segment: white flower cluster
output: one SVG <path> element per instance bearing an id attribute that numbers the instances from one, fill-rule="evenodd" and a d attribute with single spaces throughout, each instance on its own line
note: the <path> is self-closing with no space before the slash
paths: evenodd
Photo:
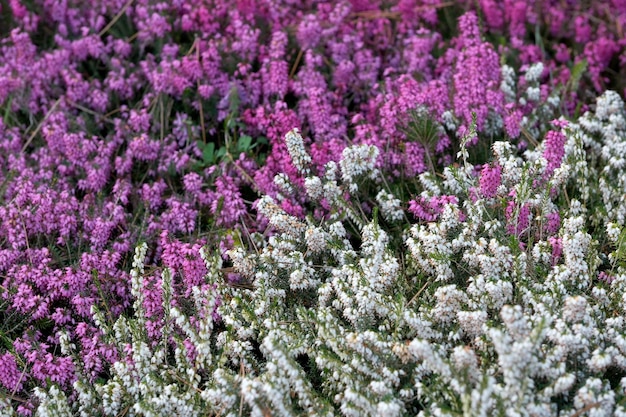
<path id="1" fill-rule="evenodd" d="M 506 101 L 510 103 L 516 101 L 516 83 L 515 70 L 511 66 L 507 65 L 502 65 L 501 70 L 502 81 L 501 82 L 500 89 L 504 94 Z"/>
<path id="2" fill-rule="evenodd" d="M 385 294 L 395 282 L 399 269 L 397 259 L 390 254 L 387 248 L 388 238 L 384 231 L 374 224 L 365 225 L 362 235 L 363 240 L 361 258 L 358 264 L 346 264 L 339 268 L 332 269 L 332 281 L 319 289 L 324 304 L 328 303 L 342 312 L 343 317 L 358 327 L 360 323 L 370 321 L 375 317 L 386 317 L 389 313 L 391 300 Z"/>
<path id="3" fill-rule="evenodd" d="M 383 217 L 387 220 L 391 222 L 399 221 L 404 218 L 404 213 L 401 207 L 401 201 L 393 196 L 394 195 L 384 190 L 381 190 L 376 196 L 376 200 L 378 203 L 382 213 Z"/>
<path id="4" fill-rule="evenodd" d="M 311 158 L 305 148 L 303 139 L 297 128 L 294 128 L 285 135 L 285 141 L 288 152 L 296 169 L 303 174 L 307 174 L 309 171 L 309 166 L 311 162 Z"/>
<path id="5" fill-rule="evenodd" d="M 65 395 L 57 386 L 53 385 L 47 392 L 38 387 L 35 387 L 34 394 L 40 402 L 36 412 L 37 416 L 42 417 L 68 417 L 72 416 L 71 409 L 67 403 L 67 399 Z"/>
<path id="6" fill-rule="evenodd" d="M 542 131 L 550 128 L 549 122 L 558 117 L 560 102 L 560 93 L 555 88 L 548 97 L 541 97 L 541 84 L 540 79 L 545 67 L 543 63 L 537 62 L 528 67 L 524 76 L 524 91 L 518 85 L 518 90 L 520 93 L 518 100 L 519 105 L 525 105 L 529 102 L 533 102 L 533 108 L 530 114 L 524 115 L 520 126 L 525 133 L 524 137 L 538 138 Z"/>
<path id="7" fill-rule="evenodd" d="M 307 194 L 312 200 L 317 201 L 322 197 L 324 192 L 324 188 L 321 179 L 316 176 L 314 177 L 307 177 L 305 180 L 305 187 Z"/>
<path id="8" fill-rule="evenodd" d="M 271 225 L 281 232 L 288 233 L 297 238 L 305 229 L 305 224 L 299 221 L 296 217 L 289 215 L 276 204 L 270 196 L 264 196 L 258 203 L 257 208 L 261 214 L 266 217 Z"/>
<path id="9" fill-rule="evenodd" d="M 599 196 L 604 206 L 602 211 L 607 213 L 601 217 L 595 217 L 598 225 L 610 222 L 616 222 L 621 225 L 626 224 L 626 177 L 622 174 L 626 168 L 626 113 L 623 100 L 615 91 L 608 91 L 598 98 L 595 114 L 587 111 L 579 120 L 577 124 L 572 125 L 571 134 L 580 136 L 586 145 L 595 150 L 599 160 L 601 168 L 597 175 L 597 186 L 592 188 L 599 190 Z M 596 196 L 589 196 L 589 199 L 595 200 Z"/>
<path id="10" fill-rule="evenodd" d="M 327 234 L 323 229 L 313 226 L 307 229 L 305 233 L 305 239 L 308 249 L 311 253 L 316 254 L 323 252 L 327 247 L 327 243 L 328 239 Z"/>
<path id="11" fill-rule="evenodd" d="M 282 194 L 278 194 L 278 199 L 283 199 L 283 194 L 290 195 L 294 194 L 294 189 L 287 175 L 283 173 L 280 173 L 274 177 L 274 183 L 278 188 Z"/>
<path id="12" fill-rule="evenodd" d="M 7 397 L 0 397 L 0 417 L 12 417 L 16 415 L 16 414 L 11 404 L 11 400 Z"/>
<path id="13" fill-rule="evenodd" d="M 362 175 L 368 174 L 371 179 L 375 179 L 378 175 L 378 171 L 375 166 L 379 151 L 377 147 L 369 145 L 358 145 L 345 148 L 342 154 L 342 158 L 340 164 L 343 180 L 348 186 L 350 192 L 355 192 L 358 188 L 355 180 Z"/>
<path id="14" fill-rule="evenodd" d="M 543 63 L 539 62 L 528 67 L 524 76 L 525 80 L 529 83 L 533 83 L 539 81 L 544 69 L 544 67 Z"/>
<path id="15" fill-rule="evenodd" d="M 452 270 L 451 257 L 454 251 L 452 243 L 448 241 L 447 236 L 448 226 L 454 227 L 453 219 L 451 224 L 447 225 L 439 223 L 430 223 L 426 226 L 420 225 L 414 225 L 411 229 L 411 235 L 406 241 L 407 246 L 413 258 L 423 273 L 433 277 L 437 281 L 447 282 L 454 277 L 454 271 Z M 452 207 L 450 211 L 455 211 Z"/>
<path id="16" fill-rule="evenodd" d="M 541 98 L 540 93 L 539 81 L 544 69 L 544 65 L 540 62 L 532 65 L 528 68 L 524 76 L 527 83 L 527 88 L 525 92 L 524 97 L 519 100 L 523 104 L 528 101 L 534 102 L 538 102 Z"/>
<path id="17" fill-rule="evenodd" d="M 227 253 L 233 264 L 234 271 L 240 274 L 243 278 L 250 279 L 254 277 L 255 273 L 256 261 L 256 257 L 252 256 L 248 253 L 241 247 L 237 247 L 228 251 Z"/>

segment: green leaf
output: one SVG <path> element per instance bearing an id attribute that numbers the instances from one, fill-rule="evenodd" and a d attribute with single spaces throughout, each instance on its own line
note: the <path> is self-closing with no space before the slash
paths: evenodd
<path id="1" fill-rule="evenodd" d="M 580 80 L 580 79 L 586 70 L 587 69 L 588 63 L 586 59 L 583 59 L 583 60 L 575 64 L 572 69 L 571 74 L 571 78 L 575 80 Z"/>
<path id="2" fill-rule="evenodd" d="M 228 98 L 229 106 L 229 112 L 234 116 L 238 115 L 240 105 L 240 101 L 239 92 L 236 85 L 233 84 L 230 89 L 229 92 Z"/>
<path id="3" fill-rule="evenodd" d="M 251 144 L 252 138 L 247 135 L 243 135 L 239 137 L 237 147 L 239 152 L 245 152 L 251 149 Z"/>
<path id="4" fill-rule="evenodd" d="M 10 96 L 5 104 L 5 109 L 3 119 L 5 125 L 9 124 L 8 123 L 10 113 L 12 104 L 12 100 L 13 98 L 14 97 Z"/>
<path id="5" fill-rule="evenodd" d="M 203 149 L 202 150 L 204 163 L 207 165 L 213 164 L 215 160 L 215 144 L 212 142 L 208 142 L 210 143 L 205 144 Z"/>
<path id="6" fill-rule="evenodd" d="M 583 61 L 578 62 L 572 67 L 570 80 L 569 81 L 570 90 L 573 91 L 578 89 L 580 81 L 582 77 L 587 69 L 588 63 L 586 59 L 581 60 Z"/>

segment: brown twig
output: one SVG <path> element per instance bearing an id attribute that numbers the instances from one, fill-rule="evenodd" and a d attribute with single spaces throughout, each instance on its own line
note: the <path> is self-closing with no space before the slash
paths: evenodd
<path id="1" fill-rule="evenodd" d="M 588 411 L 601 405 L 601 403 L 600 402 L 596 402 L 588 405 L 585 407 L 579 410 L 570 417 L 578 417 L 582 415 Z"/>
<path id="2" fill-rule="evenodd" d="M 407 304 L 407 306 L 414 302 L 417 298 L 426 288 L 430 283 L 430 281 L 427 281 L 418 291 L 411 299 Z"/>
<path id="3" fill-rule="evenodd" d="M 43 118 L 29 137 L 25 144 L 23 145 L 22 150 L 22 154 L 30 144 L 36 135 L 38 134 L 42 127 L 44 122 L 49 118 L 56 108 L 60 102 L 62 98 L 58 98 Z"/>
<path id="4" fill-rule="evenodd" d="M 131 5 L 134 1 L 135 0 L 129 0 L 107 25 L 98 33 L 99 38 L 100 37 L 102 36 L 110 30 L 126 11 Z"/>
<path id="5" fill-rule="evenodd" d="M 297 67 L 298 67 L 303 55 L 303 51 L 304 50 L 300 49 L 297 56 L 296 55 L 296 59 L 292 67 L 289 75 L 289 79 L 291 79 L 294 77 Z"/>

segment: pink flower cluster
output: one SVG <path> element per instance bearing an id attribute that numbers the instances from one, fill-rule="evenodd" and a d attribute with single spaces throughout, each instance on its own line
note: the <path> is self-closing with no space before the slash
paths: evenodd
<path id="1" fill-rule="evenodd" d="M 500 166 L 498 165 L 493 166 L 485 165 L 481 171 L 479 182 L 482 195 L 486 198 L 494 198 L 497 194 L 497 190 L 501 183 L 501 176 L 502 170 Z"/>
<path id="2" fill-rule="evenodd" d="M 447 204 L 458 204 L 458 198 L 453 195 L 444 195 L 440 196 L 434 196 L 428 199 L 423 197 L 415 200 L 411 200 L 409 203 L 408 211 L 412 213 L 417 219 L 429 222 L 437 220 Z"/>
<path id="3" fill-rule="evenodd" d="M 547 162 L 547 166 L 545 172 L 545 176 L 547 177 L 553 174 L 555 169 L 561 166 L 562 161 L 565 154 L 565 144 L 567 139 L 564 133 L 560 130 L 550 130 L 546 135 L 544 142 L 544 150 L 543 155 Z M 565 128 L 568 122 L 555 120 L 553 123 L 557 128 Z"/>

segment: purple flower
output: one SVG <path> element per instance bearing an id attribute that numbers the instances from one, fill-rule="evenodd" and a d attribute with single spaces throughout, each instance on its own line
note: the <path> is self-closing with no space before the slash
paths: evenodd
<path id="1" fill-rule="evenodd" d="M 501 114 L 503 109 L 504 97 L 499 88 L 501 74 L 498 56 L 494 50 L 492 45 L 486 42 L 481 42 L 477 18 L 473 12 L 468 12 L 459 19 L 459 25 L 460 35 L 457 41 L 460 51 L 455 66 L 455 72 L 453 77 L 455 90 L 454 101 L 455 114 L 468 126 L 472 123 L 472 113 L 476 113 L 476 123 L 478 131 L 482 131 L 490 111 Z"/>
<path id="2" fill-rule="evenodd" d="M 213 202 L 211 204 L 211 213 L 216 216 L 218 225 L 226 225 L 230 226 L 236 224 L 247 211 L 236 182 L 231 176 L 223 175 L 216 179 L 216 189 Z"/>
<path id="3" fill-rule="evenodd" d="M 553 236 L 548 238 L 548 242 L 551 244 L 552 248 L 552 266 L 556 265 L 558 262 L 562 254 L 563 250 L 562 238 Z"/>
<path id="4" fill-rule="evenodd" d="M 562 132 L 561 130 L 551 130 L 546 135 L 544 142 L 544 149 L 543 156 L 547 161 L 547 165 L 545 173 L 546 178 L 552 175 L 555 169 L 560 167 L 565 153 L 564 147 L 567 140 L 566 136 Z M 562 121 L 556 120 L 552 122 L 556 127 L 563 127 L 565 126 Z"/>
<path id="5" fill-rule="evenodd" d="M 515 139 L 519 137 L 521 129 L 521 123 L 523 118 L 523 114 L 521 110 L 517 109 L 511 111 L 508 115 L 505 116 L 504 121 L 505 130 L 507 134 L 513 139 Z M 508 108 L 512 108 L 513 106 L 507 105 Z"/>
<path id="6" fill-rule="evenodd" d="M 450 204 L 458 204 L 458 198 L 453 195 L 444 195 L 440 196 L 434 196 L 429 198 L 421 197 L 415 200 L 410 200 L 408 211 L 412 213 L 418 219 L 430 222 L 437 220 L 439 216 L 442 212 L 445 205 Z"/>
<path id="7" fill-rule="evenodd" d="M 428 170 L 425 162 L 425 157 L 426 151 L 423 146 L 417 143 L 413 142 L 406 142 L 405 145 L 404 157 L 405 171 L 406 176 L 410 178 Z"/>
<path id="8" fill-rule="evenodd" d="M 545 227 L 546 228 L 546 232 L 550 235 L 554 235 L 559 230 L 561 222 L 560 215 L 558 211 L 554 211 L 552 212 L 547 214 L 546 217 L 547 223 Z"/>
<path id="9" fill-rule="evenodd" d="M 612 275 L 604 271 L 602 271 L 598 273 L 598 280 L 599 280 L 608 284 L 610 284 L 615 280 L 615 276 Z"/>
<path id="10" fill-rule="evenodd" d="M 501 174 L 502 170 L 499 165 L 489 166 L 491 165 L 485 165 L 481 171 L 479 183 L 480 183 L 480 189 L 483 196 L 487 198 L 492 198 L 496 197 L 498 188 L 501 183 Z"/>
<path id="11" fill-rule="evenodd" d="M 180 233 L 189 234 L 194 231 L 198 214 L 198 210 L 188 203 L 179 201 L 176 197 L 171 197 L 166 200 L 167 210 L 161 216 L 160 222 L 162 227 L 173 233 Z"/>
<path id="12" fill-rule="evenodd" d="M 9 392 L 18 392 L 22 390 L 24 379 L 25 379 L 17 365 L 14 355 L 9 352 L 7 352 L 0 356 L 0 384 L 4 386 Z"/>
<path id="13" fill-rule="evenodd" d="M 527 231 L 530 225 L 531 217 L 531 207 L 527 202 L 518 208 L 515 200 L 509 201 L 505 210 L 505 215 L 508 221 L 507 228 L 507 232 L 512 235 L 520 236 Z"/>

